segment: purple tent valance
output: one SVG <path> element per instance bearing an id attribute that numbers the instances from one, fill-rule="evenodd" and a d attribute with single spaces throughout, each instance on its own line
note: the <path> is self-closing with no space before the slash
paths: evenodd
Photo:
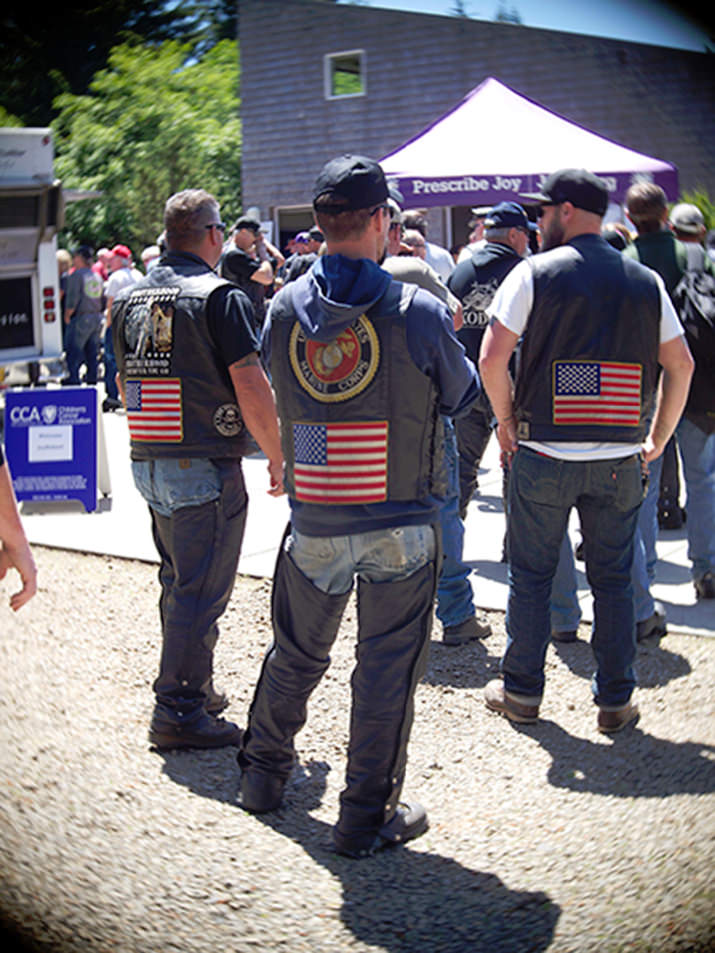
<path id="1" fill-rule="evenodd" d="M 588 168 L 606 180 L 612 201 L 621 202 L 630 185 L 641 180 L 653 181 L 662 187 L 671 201 L 678 198 L 677 169 L 672 164 L 633 151 L 574 124 L 516 93 L 493 78 L 488 78 L 465 97 L 461 103 L 399 149 L 380 160 L 388 179 L 400 189 L 406 207 L 466 205 L 485 206 L 504 200 L 518 200 L 521 193 L 537 191 L 545 178 L 559 168 L 575 167 Z M 498 135 L 489 134 L 485 130 L 498 130 Z"/>

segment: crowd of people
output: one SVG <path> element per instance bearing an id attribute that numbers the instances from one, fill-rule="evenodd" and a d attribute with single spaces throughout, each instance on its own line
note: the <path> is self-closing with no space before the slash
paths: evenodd
<path id="1" fill-rule="evenodd" d="M 258 814 L 278 808 L 296 757 L 294 739 L 306 720 L 308 698 L 329 666 L 331 648 L 353 588 L 358 601 L 358 633 L 345 782 L 333 839 L 338 853 L 357 858 L 421 835 L 429 825 L 424 807 L 402 799 L 416 687 L 425 670 L 434 610 L 447 646 L 488 637 L 491 628 L 475 609 L 471 569 L 463 560 L 464 521 L 487 443 L 495 433 L 501 453 L 506 520 L 504 558 L 509 564 L 507 640 L 500 673 L 484 690 L 486 706 L 518 723 L 536 722 L 544 698 L 544 660 L 549 640 L 573 641 L 579 621 L 568 524 L 572 509 L 578 511 L 586 573 L 594 598 L 592 689 L 598 730 L 610 735 L 638 719 L 634 663 L 638 640 L 666 631 L 664 611 L 651 599 L 663 453 L 676 439 L 683 465 L 689 547 L 696 597 L 715 598 L 715 377 L 710 354 L 692 337 L 689 318 L 676 310 L 681 278 L 688 270 L 715 276 L 715 264 L 705 251 L 703 215 L 692 205 L 667 206 L 663 191 L 649 182 L 632 186 L 624 203 L 632 226 L 604 225 L 609 196 L 603 180 L 583 169 L 560 169 L 523 200 L 474 210 L 468 244 L 450 252 L 429 240 L 425 211 L 408 209 L 375 160 L 355 155 L 334 158 L 319 171 L 312 195 L 315 228 L 295 235 L 284 254 L 264 236 L 259 218 L 244 214 L 228 233 L 215 198 L 200 188 L 176 193 L 165 203 L 163 245 L 141 274 L 121 244 L 92 260 L 90 248 L 77 248 L 64 288 L 68 383 L 77 383 L 80 364 L 94 383 L 102 325 L 107 409 L 126 407 L 134 481 L 149 507 L 160 564 L 161 653 L 149 739 L 156 748 L 238 746 L 241 806 Z M 240 460 L 257 444 L 267 460 L 269 494 L 288 494 L 291 515 L 277 557 L 272 596 L 273 632 L 243 729 L 220 716 L 229 699 L 213 685 L 213 653 L 236 574 L 248 504 Z M 30 555 L 18 539 L 16 510 L 1 507 L 1 574 L 10 563 L 20 569 L 28 599 L 35 583 Z"/>

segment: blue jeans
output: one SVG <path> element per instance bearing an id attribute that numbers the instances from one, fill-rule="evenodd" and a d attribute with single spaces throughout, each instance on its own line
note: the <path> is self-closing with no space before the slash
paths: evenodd
<path id="1" fill-rule="evenodd" d="M 316 588 L 327 594 L 334 595 L 347 592 L 351 589 L 355 574 L 369 582 L 400 581 L 435 559 L 436 544 L 434 530 L 430 525 L 392 527 L 387 529 L 341 536 L 321 537 L 305 536 L 292 527 L 284 548 L 298 568 Z"/>
<path id="2" fill-rule="evenodd" d="M 688 556 L 692 564 L 691 571 L 694 580 L 699 580 L 708 571 L 715 571 L 715 433 L 707 434 L 684 416 L 678 425 L 676 431 L 683 467 L 686 496 L 688 547 Z"/>
<path id="3" fill-rule="evenodd" d="M 105 330 L 104 339 L 104 381 L 107 397 L 118 401 L 119 397 L 116 381 L 117 367 L 113 344 L 112 331 L 111 326 Z"/>
<path id="4" fill-rule="evenodd" d="M 658 531 L 657 508 L 662 457 L 649 463 L 649 481 L 647 493 L 640 508 L 634 541 L 634 555 L 631 577 L 634 593 L 634 607 L 636 623 L 650 618 L 655 611 L 655 603 L 650 592 L 650 585 L 654 582 L 657 557 L 655 546 Z M 578 600 L 576 574 L 573 551 L 569 538 L 565 536 L 552 586 L 551 603 L 551 629 L 557 632 L 574 631 L 580 623 L 581 612 Z"/>
<path id="5" fill-rule="evenodd" d="M 457 625 L 475 615 L 472 586 L 469 580 L 470 568 L 463 561 L 464 524 L 460 516 L 459 473 L 456 430 L 451 419 L 444 416 L 445 432 L 445 462 L 447 470 L 448 492 L 440 511 L 440 520 L 442 536 L 443 560 L 437 591 L 436 615 L 444 627 Z"/>
<path id="6" fill-rule="evenodd" d="M 89 384 L 97 384 L 98 359 L 100 339 L 101 315 L 93 313 L 82 315 L 73 315 L 67 330 L 65 341 L 65 346 L 68 371 L 68 376 L 64 381 L 72 385 L 80 383 L 79 373 L 83 362 L 86 366 L 85 382 Z"/>
<path id="7" fill-rule="evenodd" d="M 520 446 L 513 460 L 509 483 L 508 539 L 510 558 L 509 572 L 510 582 L 506 622 L 507 642 L 502 664 L 506 691 L 538 704 L 544 689 L 544 662 L 551 631 L 550 605 L 552 581 L 555 574 L 572 506 L 577 508 L 584 538 L 587 574 L 594 598 L 594 619 L 592 645 L 597 667 L 592 688 L 598 705 L 618 708 L 629 700 L 636 682 L 633 666 L 636 652 L 634 605 L 631 575 L 636 525 L 643 493 L 640 461 L 636 456 L 625 459 L 582 462 L 557 460 Z"/>

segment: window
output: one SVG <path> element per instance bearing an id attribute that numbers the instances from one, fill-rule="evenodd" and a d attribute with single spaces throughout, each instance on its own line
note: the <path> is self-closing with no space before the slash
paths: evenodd
<path id="1" fill-rule="evenodd" d="M 331 99 L 366 95 L 366 58 L 363 50 L 355 50 L 326 55 L 324 62 L 325 98 Z"/>

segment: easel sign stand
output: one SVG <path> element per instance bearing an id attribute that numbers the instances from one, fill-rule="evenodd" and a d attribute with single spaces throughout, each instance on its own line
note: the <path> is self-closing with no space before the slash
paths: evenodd
<path id="1" fill-rule="evenodd" d="M 87 512 L 97 511 L 99 495 L 104 498 L 102 508 L 108 508 L 105 501 L 112 495 L 106 446 L 98 393 L 95 385 L 52 389 L 9 390 L 5 397 L 5 448 L 17 501 L 29 503 L 33 512 L 55 512 L 59 509 L 68 508 L 71 501 L 79 501 Z"/>

